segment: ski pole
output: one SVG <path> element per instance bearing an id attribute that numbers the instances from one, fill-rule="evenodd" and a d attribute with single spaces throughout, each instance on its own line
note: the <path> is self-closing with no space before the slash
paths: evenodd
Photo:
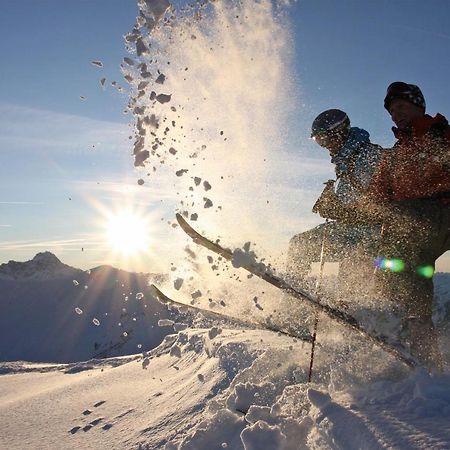
<path id="1" fill-rule="evenodd" d="M 324 265 L 325 263 L 324 254 L 326 237 L 327 233 L 327 227 L 329 222 L 327 218 L 325 225 L 322 235 L 322 241 L 320 257 L 319 277 L 316 283 L 316 294 L 322 283 Z M 319 317 L 318 311 L 315 312 L 313 331 L 311 351 L 310 358 L 310 362 L 308 378 L 308 382 L 311 382 L 312 378 L 312 373 L 314 361 L 315 346 L 317 334 L 318 325 Z"/>

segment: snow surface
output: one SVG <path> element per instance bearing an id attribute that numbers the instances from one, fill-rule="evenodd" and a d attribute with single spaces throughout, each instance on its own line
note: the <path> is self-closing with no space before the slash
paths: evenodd
<path id="1" fill-rule="evenodd" d="M 437 274 L 435 316 L 445 363 L 445 373 L 431 375 L 421 369 L 413 371 L 358 335 L 324 318 L 320 320 L 312 384 L 307 382 L 310 353 L 310 343 L 269 331 L 245 328 L 237 322 L 198 315 L 194 320 L 162 305 L 154 305 L 147 286 L 148 278 L 107 267 L 92 269 L 89 273 L 65 266 L 61 276 L 62 263 L 45 254 L 48 265 L 34 262 L 34 270 L 11 262 L 1 267 L 8 276 L 0 281 L 2 307 L 0 348 L 4 357 L 17 349 L 37 362 L 9 361 L 0 363 L 0 448 L 11 449 L 63 448 L 68 449 L 261 449 L 446 449 L 450 448 L 450 343 L 448 274 Z M 121 348 L 109 347 L 110 355 L 140 352 L 131 355 L 81 361 L 80 355 L 93 355 L 89 342 L 97 331 L 108 332 L 119 329 L 123 338 Z M 162 308 L 159 314 L 151 315 L 155 329 L 145 329 L 146 322 L 134 314 L 123 315 L 124 306 L 145 304 Z M 137 328 L 120 328 L 113 311 L 118 311 L 123 324 L 127 320 Z M 37 332 L 45 324 L 51 331 L 51 339 L 44 339 Z M 59 355 L 59 361 L 74 361 L 67 364 L 51 363 L 48 355 Z M 93 305 L 110 308 L 111 313 L 104 317 Z M 69 326 L 83 319 L 85 326 L 79 329 Z M 105 330 L 106 317 L 112 317 L 111 326 Z M 50 312 L 59 314 L 48 322 Z M 131 340 L 134 335 L 148 339 Z"/>
<path id="2" fill-rule="evenodd" d="M 450 447 L 450 374 L 431 376 L 420 370 L 410 372 L 393 361 L 380 361 L 384 369 L 376 368 L 377 375 L 359 378 L 319 358 L 316 378 L 312 384 L 306 384 L 309 345 L 267 331 L 222 329 L 219 335 L 207 329 L 191 329 L 167 337 L 159 347 L 150 352 L 132 356 L 65 365 L 50 365 L 23 363 L 1 363 L 0 368 L 0 448 L 11 449 L 59 448 L 72 449 L 194 449 L 199 450 L 222 449 L 377 449 L 384 448 L 407 449 L 445 449 Z M 374 370 L 372 365 L 364 368 L 369 375 Z M 350 359 L 343 366 L 352 367 Z"/>

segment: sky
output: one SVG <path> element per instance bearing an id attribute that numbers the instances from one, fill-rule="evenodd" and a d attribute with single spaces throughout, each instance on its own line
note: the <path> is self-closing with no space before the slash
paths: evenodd
<path id="1" fill-rule="evenodd" d="M 38 251 L 51 250 L 67 264 L 86 269 L 105 263 L 126 269 L 150 272 L 167 271 L 177 254 L 174 249 L 179 239 L 170 223 L 179 204 L 178 187 L 162 172 L 140 187 L 136 182 L 143 175 L 133 167 L 132 117 L 124 112 L 129 99 L 126 89 L 118 90 L 110 82 L 116 80 L 124 89 L 126 85 L 119 67 L 126 52 L 123 36 L 134 26 L 138 9 L 135 0 L 81 0 L 70 2 L 51 0 L 3 1 L 0 22 L 0 49 L 4 57 L 0 79 L 0 262 L 30 260 Z M 382 105 L 387 84 L 398 80 L 419 84 L 426 98 L 428 113 L 450 115 L 450 92 L 448 85 L 450 38 L 447 21 L 450 11 L 449 1 L 351 1 L 304 0 L 296 2 L 278 16 L 273 35 L 256 34 L 252 59 L 245 78 L 224 88 L 224 93 L 246 95 L 242 89 L 256 86 L 262 98 L 269 97 L 280 105 L 280 112 L 272 109 L 259 98 L 251 113 L 260 113 L 252 138 L 266 140 L 264 152 L 248 152 L 248 158 L 263 160 L 272 167 L 261 186 L 250 188 L 251 178 L 237 180 L 232 194 L 235 207 L 221 223 L 238 244 L 250 239 L 263 243 L 272 255 L 279 248 L 286 249 L 290 236 L 320 223 L 321 219 L 310 211 L 326 180 L 334 175 L 326 154 L 309 139 L 309 127 L 315 116 L 326 108 L 339 108 L 348 112 L 353 125 L 368 129 L 373 141 L 388 148 L 394 143 L 390 119 Z M 126 207 L 145 218 L 151 232 L 150 250 L 135 258 L 125 258 L 111 248 L 105 237 L 108 220 Z M 438 261 L 438 269 L 450 271 L 450 259 L 447 255 Z M 205 62 L 192 56 L 190 69 L 201 71 Z M 253 215 L 252 227 L 245 228 L 239 220 Z M 255 192 L 260 192 L 265 206 L 252 207 L 258 203 Z M 222 98 L 220 103 L 231 117 L 234 113 Z M 249 29 L 261 31 L 253 21 L 249 20 Z M 252 79 L 251 66 L 262 70 Z M 272 40 L 281 44 L 263 47 L 264 42 Z M 237 122 L 223 122 L 235 131 Z M 211 236 L 221 228 L 216 224 L 212 228 Z M 107 80 L 103 89 L 99 82 L 104 76 Z M 101 68 L 91 63 L 97 60 L 103 62 Z M 241 169 L 250 174 L 249 164 Z"/>

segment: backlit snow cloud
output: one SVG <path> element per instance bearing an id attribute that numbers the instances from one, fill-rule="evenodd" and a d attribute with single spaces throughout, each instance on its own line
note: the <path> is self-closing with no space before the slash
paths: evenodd
<path id="1" fill-rule="evenodd" d="M 182 9 L 171 8 L 165 1 L 157 11 L 153 11 L 152 2 L 138 2 L 142 12 L 133 30 L 126 36 L 131 58 L 125 59 L 122 65 L 125 77 L 131 86 L 130 107 L 136 119 L 134 150 L 138 167 L 144 165 L 142 177 L 148 176 L 148 184 L 157 183 L 163 178 L 170 180 L 171 190 L 177 193 L 179 209 L 198 216 L 202 224 L 206 224 L 213 235 L 221 229 L 238 239 L 253 238 L 276 242 L 275 230 L 286 232 L 287 218 L 279 216 L 280 208 L 276 205 L 285 201 L 297 187 L 288 185 L 285 180 L 299 175 L 298 165 L 279 165 L 279 159 L 287 155 L 286 129 L 289 116 L 298 98 L 298 90 L 294 83 L 291 56 L 292 46 L 289 22 L 284 8 L 270 1 L 243 1 L 221 0 L 213 3 L 196 4 Z M 293 208 L 288 206 L 284 210 L 292 212 Z"/>

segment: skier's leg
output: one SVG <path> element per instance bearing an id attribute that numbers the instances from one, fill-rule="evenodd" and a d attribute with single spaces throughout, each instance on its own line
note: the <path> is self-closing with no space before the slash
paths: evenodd
<path id="1" fill-rule="evenodd" d="M 307 276 L 311 269 L 311 264 L 320 259 L 320 255 L 322 243 L 322 237 L 323 229 L 327 224 L 322 224 L 314 228 L 305 232 L 293 236 L 290 241 L 289 246 L 287 265 L 287 272 L 290 278 L 298 281 L 302 280 Z"/>
<path id="2" fill-rule="evenodd" d="M 410 346 L 411 352 L 429 369 L 442 368 L 442 359 L 438 345 L 437 334 L 432 321 L 433 289 L 432 277 L 419 269 L 428 266 L 433 269 L 436 259 L 445 251 L 448 244 L 448 230 L 449 224 L 443 211 L 435 202 L 420 201 L 404 204 L 404 222 L 394 224 L 385 236 L 384 247 L 385 254 L 390 258 L 397 258 L 401 260 L 405 268 L 397 273 L 387 272 L 380 274 L 384 293 L 405 310 L 406 332 L 406 341 Z"/>

